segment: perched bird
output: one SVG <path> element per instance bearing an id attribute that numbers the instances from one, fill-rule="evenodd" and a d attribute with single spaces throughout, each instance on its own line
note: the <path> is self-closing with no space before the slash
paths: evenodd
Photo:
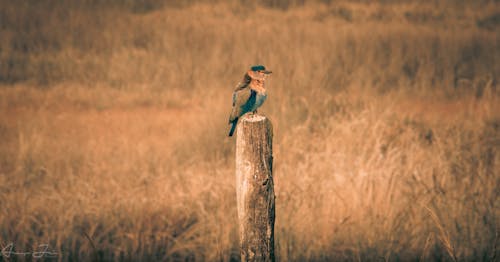
<path id="1" fill-rule="evenodd" d="M 267 70 L 263 65 L 254 65 L 245 74 L 243 79 L 237 86 L 233 94 L 233 99 L 232 110 L 229 119 L 229 124 L 231 124 L 231 128 L 228 136 L 232 136 L 235 130 L 239 118 L 249 112 L 256 113 L 256 110 L 263 104 L 267 97 L 265 86 L 265 81 L 267 76 L 273 72 Z"/>

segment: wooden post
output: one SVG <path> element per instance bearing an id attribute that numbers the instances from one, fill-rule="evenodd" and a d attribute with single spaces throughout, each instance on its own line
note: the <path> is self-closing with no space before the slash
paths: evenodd
<path id="1" fill-rule="evenodd" d="M 272 124 L 265 116 L 248 114 L 240 118 L 237 129 L 236 152 L 237 205 L 239 222 L 240 243 L 241 261 L 275 261 L 274 250 L 274 237 L 275 203 L 274 184 L 272 174 L 272 165 L 273 161 L 272 152 Z"/>

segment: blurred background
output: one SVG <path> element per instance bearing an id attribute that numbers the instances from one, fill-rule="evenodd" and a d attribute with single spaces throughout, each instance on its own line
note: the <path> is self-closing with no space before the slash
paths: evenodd
<path id="1" fill-rule="evenodd" d="M 0 0 L 0 247 L 12 244 L 18 252 L 33 250 L 46 243 L 59 260 L 194 261 L 239 261 L 234 162 L 234 138 L 227 137 L 232 91 L 252 64 L 263 64 L 274 72 L 268 83 L 268 99 L 259 112 L 271 119 L 274 127 L 274 173 L 276 196 L 276 254 L 278 261 L 490 261 L 499 260 L 500 190 L 500 92 L 498 86 L 500 71 L 500 6 L 498 1 L 478 0 L 409 1 L 405 0 L 350 1 L 334 0 L 185 0 L 21 0 Z"/>

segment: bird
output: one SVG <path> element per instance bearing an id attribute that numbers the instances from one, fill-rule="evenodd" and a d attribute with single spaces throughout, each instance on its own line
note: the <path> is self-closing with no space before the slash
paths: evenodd
<path id="1" fill-rule="evenodd" d="M 265 86 L 265 79 L 273 72 L 268 70 L 262 65 L 255 65 L 250 67 L 250 69 L 245 74 L 242 81 L 237 85 L 233 93 L 232 106 L 232 110 L 229 119 L 229 123 L 231 126 L 228 136 L 232 136 L 235 130 L 239 118 L 245 114 L 251 112 L 256 113 L 258 108 L 263 104 L 267 97 Z"/>

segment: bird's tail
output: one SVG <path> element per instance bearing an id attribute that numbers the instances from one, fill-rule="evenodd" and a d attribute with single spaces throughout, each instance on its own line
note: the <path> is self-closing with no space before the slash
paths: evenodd
<path id="1" fill-rule="evenodd" d="M 231 129 L 230 129 L 228 137 L 229 135 L 229 137 L 233 136 L 233 134 L 235 130 L 237 123 L 238 119 L 235 119 L 232 123 Z"/>

